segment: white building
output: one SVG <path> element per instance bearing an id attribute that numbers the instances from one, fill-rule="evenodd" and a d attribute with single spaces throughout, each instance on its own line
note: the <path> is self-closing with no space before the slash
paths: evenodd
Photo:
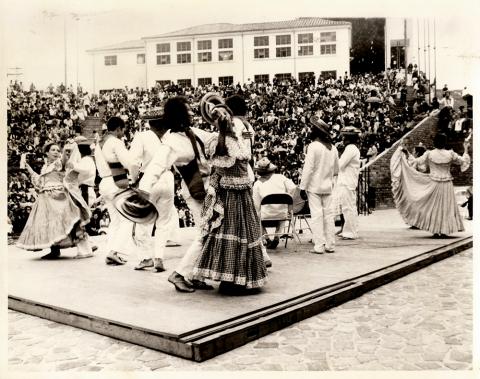
<path id="1" fill-rule="evenodd" d="M 157 83 L 173 82 L 182 85 L 195 85 L 213 83 L 244 83 L 248 81 L 271 81 L 275 77 L 280 79 L 292 76 L 299 79 L 306 75 L 342 77 L 346 71 L 348 75 L 351 43 L 351 23 L 341 21 L 332 21 L 314 17 L 307 17 L 288 21 L 244 24 L 231 24 L 227 23 L 202 25 L 160 35 L 145 37 L 138 41 L 133 41 L 87 51 L 93 56 L 93 69 L 94 93 L 104 89 L 131 87 L 151 88 Z"/>

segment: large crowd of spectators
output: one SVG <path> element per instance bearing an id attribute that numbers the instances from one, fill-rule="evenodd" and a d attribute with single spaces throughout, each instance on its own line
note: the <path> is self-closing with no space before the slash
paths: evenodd
<path id="1" fill-rule="evenodd" d="M 361 131 L 360 148 L 362 159 L 366 162 L 389 147 L 438 105 L 428 103 L 420 76 L 414 81 L 420 85 L 415 90 L 417 99 L 413 105 L 406 104 L 407 89 L 403 74 L 393 69 L 381 74 L 346 75 L 336 78 L 309 77 L 301 81 L 293 79 L 274 80 L 268 83 L 256 83 L 249 80 L 243 84 L 182 87 L 176 85 L 160 86 L 149 90 L 128 88 L 105 91 L 97 95 L 84 92 L 80 86 L 75 90 L 62 84 L 56 88 L 50 85 L 46 91 L 36 90 L 33 85 L 27 90 L 23 89 L 20 83 L 11 83 L 8 89 L 7 109 L 8 121 L 8 161 L 9 173 L 8 214 L 14 233 L 18 233 L 23 227 L 35 195 L 30 180 L 24 171 L 18 168 L 21 155 L 27 153 L 27 161 L 38 173 L 43 163 L 41 148 L 47 140 L 62 142 L 81 133 L 82 123 L 87 116 L 100 116 L 105 120 L 114 115 L 122 117 L 126 124 L 125 141 L 128 147 L 135 132 L 147 127 L 141 115 L 147 110 L 160 106 L 170 96 L 182 95 L 187 97 L 195 113 L 195 126 L 206 129 L 214 129 L 200 117 L 199 106 L 201 98 L 208 92 L 216 92 L 225 98 L 234 94 L 241 94 L 247 100 L 248 108 L 247 118 L 256 131 L 254 154 L 256 159 L 266 156 L 279 167 L 280 172 L 297 183 L 303 166 L 304 151 L 309 142 L 308 118 L 315 112 L 320 112 L 321 118 L 331 126 L 332 137 L 341 152 L 340 130 L 347 126 L 355 126 Z M 181 226 L 189 226 L 194 222 L 183 199 L 178 195 L 175 200 L 179 212 Z M 105 219 L 103 213 L 98 218 Z"/>

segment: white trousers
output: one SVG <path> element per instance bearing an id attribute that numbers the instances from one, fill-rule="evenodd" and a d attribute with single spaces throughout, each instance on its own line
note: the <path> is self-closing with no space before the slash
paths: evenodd
<path id="1" fill-rule="evenodd" d="M 345 222 L 343 227 L 342 236 L 345 237 L 354 239 L 358 238 L 358 215 L 356 203 L 356 190 L 351 190 L 343 186 L 338 186 L 338 193 L 339 201 L 344 218 Z"/>
<path id="2" fill-rule="evenodd" d="M 184 198 L 190 211 L 193 216 L 195 224 L 195 234 L 194 239 L 187 251 L 179 263 L 175 271 L 179 274 L 185 278 L 189 280 L 193 278 L 193 269 L 195 264 L 201 253 L 202 249 L 202 237 L 201 230 L 199 226 L 201 219 L 201 212 L 203 204 L 203 201 L 198 201 L 194 199 L 190 196 Z"/>
<path id="3" fill-rule="evenodd" d="M 141 258 L 156 258 L 165 259 L 166 243 L 178 226 L 178 214 L 174 205 L 174 174 L 170 171 L 166 171 L 160 177 L 158 181 L 152 188 L 151 192 L 158 215 L 155 224 L 155 236 L 152 237 L 154 223 L 144 224 L 137 224 L 135 230 L 135 240 L 137 255 Z M 142 187 L 142 182 L 139 186 Z"/>
<path id="4" fill-rule="evenodd" d="M 310 225 L 312 230 L 314 246 L 314 250 L 318 252 L 323 252 L 325 249 L 330 250 L 334 250 L 335 244 L 335 235 L 334 212 L 332 208 L 332 200 L 333 196 L 330 194 L 318 194 L 307 191 L 308 200 L 311 213 L 311 221 Z"/>
<path id="5" fill-rule="evenodd" d="M 112 178 L 110 177 L 106 177 L 100 182 L 99 189 L 100 194 L 104 197 L 106 206 L 110 217 L 110 222 L 107 235 L 107 248 L 113 251 L 129 255 L 130 250 L 132 247 L 132 237 L 133 223 L 125 218 L 117 211 L 112 202 L 113 194 L 119 190 L 120 188 L 116 186 Z"/>

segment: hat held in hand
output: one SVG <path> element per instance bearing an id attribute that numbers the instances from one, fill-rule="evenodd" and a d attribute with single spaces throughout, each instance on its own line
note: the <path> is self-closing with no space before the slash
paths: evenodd
<path id="1" fill-rule="evenodd" d="M 118 192 L 114 195 L 113 204 L 122 216 L 133 222 L 140 224 L 149 223 L 153 222 L 157 216 L 157 211 L 154 205 L 149 200 L 149 195 L 144 191 L 132 188 L 128 188 Z"/>

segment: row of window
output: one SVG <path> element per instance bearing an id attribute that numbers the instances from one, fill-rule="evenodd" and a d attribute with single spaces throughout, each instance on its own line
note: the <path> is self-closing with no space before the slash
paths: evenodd
<path id="1" fill-rule="evenodd" d="M 336 44 L 330 42 L 336 42 L 336 32 L 320 32 L 320 55 L 329 55 L 336 54 Z M 297 35 L 298 39 L 298 56 L 313 56 L 313 33 L 303 33 Z M 291 46 L 283 46 L 284 45 L 291 45 L 291 34 L 275 36 L 277 46 L 282 46 L 276 48 L 276 58 L 291 57 Z M 254 38 L 254 46 L 257 47 L 266 46 L 266 47 L 254 49 L 254 59 L 261 59 L 269 58 L 269 36 L 258 36 Z M 203 50 L 212 50 L 212 40 L 199 40 L 197 43 L 198 56 L 198 62 L 212 62 L 212 52 Z M 157 65 L 171 64 L 171 59 L 170 55 L 171 49 L 171 43 L 160 43 L 156 44 L 157 60 Z M 182 52 L 177 55 L 177 64 L 191 63 L 191 53 L 189 53 L 192 49 L 190 41 L 176 43 L 177 52 Z M 233 60 L 233 50 L 220 50 L 218 53 L 218 61 L 229 61 Z M 218 49 L 233 49 L 233 38 L 218 39 Z M 117 65 L 117 56 L 105 56 L 105 66 Z M 145 54 L 137 54 L 137 64 L 145 64 Z"/>
<path id="2" fill-rule="evenodd" d="M 320 43 L 336 42 L 336 32 L 320 32 Z M 233 49 L 233 38 L 218 39 L 218 49 Z M 279 35 L 275 36 L 276 40 L 276 45 L 291 45 L 291 37 L 290 33 L 285 35 Z M 297 34 L 298 40 L 298 44 L 302 44 L 313 43 L 313 33 Z M 171 53 L 171 43 L 158 43 L 156 47 L 157 54 L 166 53 Z M 212 50 L 212 40 L 199 40 L 197 43 L 197 50 Z M 254 38 L 254 46 L 269 46 L 269 36 L 258 36 Z M 190 51 L 192 50 L 190 41 L 176 43 L 177 52 Z"/>
<path id="3" fill-rule="evenodd" d="M 222 76 L 217 78 L 220 85 L 232 85 L 234 82 L 234 76 Z M 254 81 L 258 83 L 265 83 L 270 81 L 270 74 L 259 74 L 254 76 Z M 196 83 L 200 86 L 212 85 L 212 80 L 211 76 L 206 78 L 198 78 Z M 280 81 L 288 80 L 292 78 L 292 73 L 279 73 L 275 74 L 275 78 Z M 325 79 L 336 78 L 337 75 L 335 70 L 331 71 L 322 71 L 321 76 Z M 301 82 L 306 79 L 314 77 L 314 72 L 302 72 L 298 74 L 298 78 Z M 177 85 L 184 87 L 191 86 L 193 81 L 190 79 L 177 79 Z M 173 82 L 169 80 L 157 80 L 156 83 L 162 86 L 168 85 Z"/>
<path id="4" fill-rule="evenodd" d="M 320 45 L 320 55 L 332 55 L 336 54 L 336 45 L 333 44 Z M 270 52 L 269 48 L 259 48 L 254 50 L 254 59 L 265 59 L 270 57 Z M 292 57 L 291 47 L 280 47 L 276 49 L 276 58 Z M 298 46 L 298 56 L 313 56 L 313 45 Z M 218 51 L 218 61 L 220 62 L 233 60 L 233 53 L 232 49 L 227 51 Z M 201 63 L 204 62 L 212 62 L 212 52 L 199 52 L 197 55 L 197 61 Z M 182 53 L 177 55 L 176 60 L 177 64 L 191 63 L 191 53 Z M 159 54 L 157 57 L 157 65 L 162 65 L 171 64 L 171 54 Z M 117 65 L 117 56 L 105 56 L 105 66 Z M 137 54 L 137 64 L 145 64 L 145 54 Z"/>

